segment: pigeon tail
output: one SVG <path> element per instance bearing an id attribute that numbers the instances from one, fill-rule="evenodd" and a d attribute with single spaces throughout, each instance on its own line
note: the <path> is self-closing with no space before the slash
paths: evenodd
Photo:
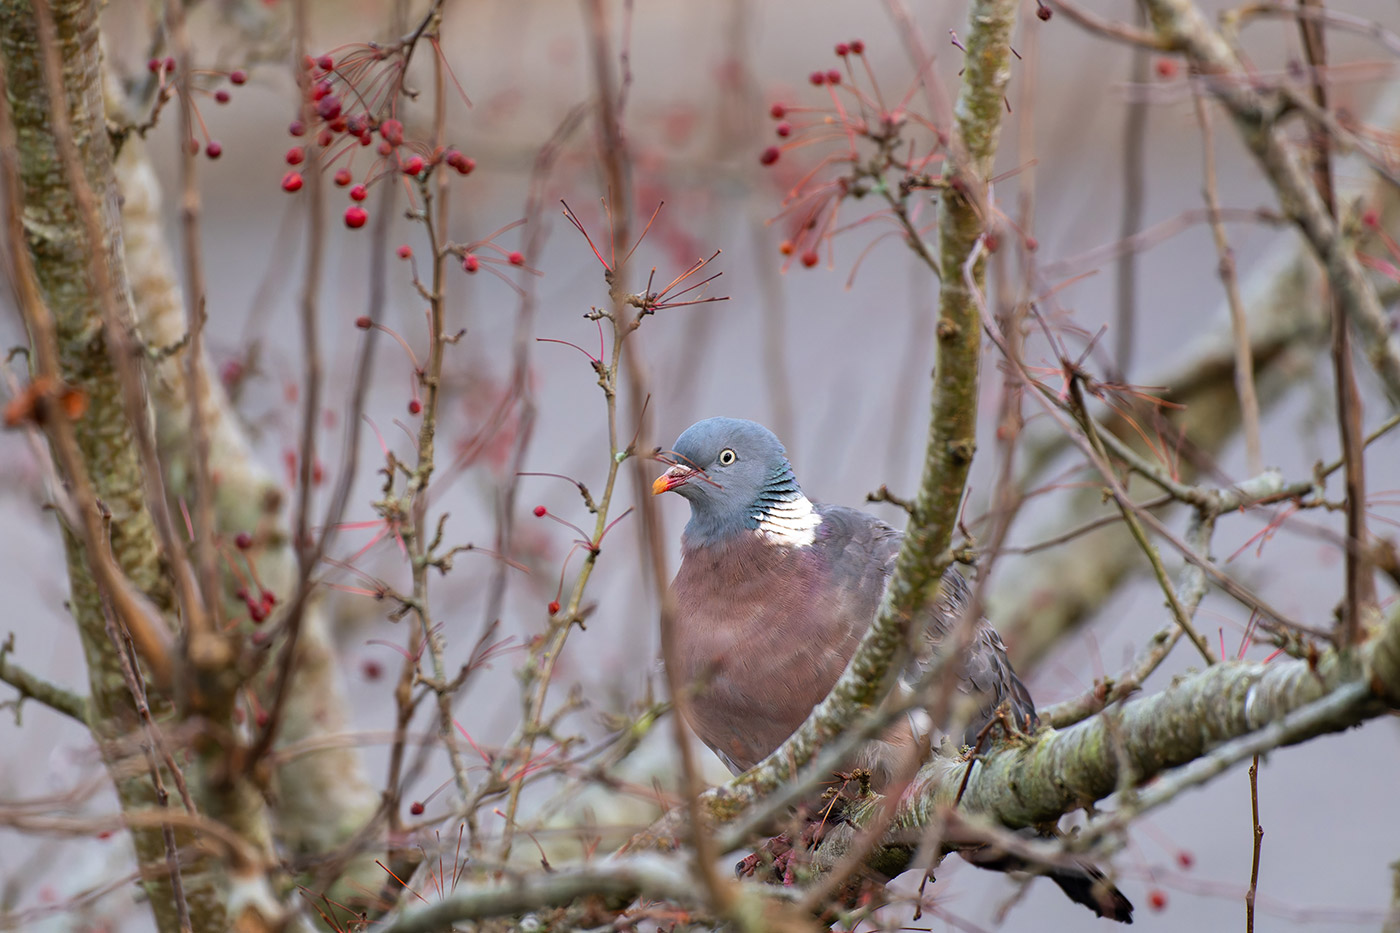
<path id="1" fill-rule="evenodd" d="M 1048 871 L 1048 877 L 1055 882 L 1070 899 L 1094 911 L 1098 916 L 1131 925 L 1134 906 L 1125 895 L 1098 869 L 1086 863 L 1081 863 L 1072 867 L 1058 867 Z"/>

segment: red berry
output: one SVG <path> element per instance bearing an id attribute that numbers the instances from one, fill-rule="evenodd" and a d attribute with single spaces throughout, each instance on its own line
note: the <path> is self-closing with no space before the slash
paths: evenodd
<path id="1" fill-rule="evenodd" d="M 475 161 L 456 150 L 450 150 L 446 155 L 445 160 L 447 164 L 463 175 L 469 174 L 475 167 Z"/>
<path id="2" fill-rule="evenodd" d="M 464 256 L 462 263 L 463 270 L 468 273 L 474 273 L 478 271 L 480 263 L 478 257 L 469 253 Z"/>
<path id="3" fill-rule="evenodd" d="M 546 507 L 542 505 L 538 505 L 533 510 L 533 514 L 537 517 L 544 517 L 547 513 Z"/>
<path id="4" fill-rule="evenodd" d="M 316 109 L 318 116 L 327 121 L 332 121 L 341 115 L 342 105 L 338 97 L 332 94 L 326 96 L 317 102 Z"/>
<path id="5" fill-rule="evenodd" d="M 778 123 L 774 130 L 779 137 L 786 138 L 791 134 L 792 128 L 791 124 L 785 121 Z"/>
<path id="6" fill-rule="evenodd" d="M 246 71 L 242 69 L 235 69 L 229 74 L 229 79 L 232 84 L 239 86 L 244 85 L 248 79 L 248 75 Z"/>
<path id="7" fill-rule="evenodd" d="M 367 189 L 365 185 L 359 184 L 351 188 L 349 192 L 349 197 L 353 200 L 359 202 L 365 200 L 367 196 Z"/>
<path id="8" fill-rule="evenodd" d="M 413 254 L 411 247 L 406 244 L 403 244 L 398 247 L 396 252 L 399 258 L 405 260 L 410 259 Z"/>
<path id="9" fill-rule="evenodd" d="M 1036 16 L 1042 21 L 1048 21 L 1052 18 L 1053 12 L 1049 7 L 1042 5 L 1038 5 L 1036 12 Z"/>
<path id="10" fill-rule="evenodd" d="M 1178 70 L 1178 64 L 1176 60 L 1171 58 L 1159 58 L 1156 63 L 1155 69 L 1158 76 L 1163 79 L 1170 79 L 1176 77 Z"/>
<path id="11" fill-rule="evenodd" d="M 265 727 L 267 724 L 270 718 L 268 711 L 264 710 L 259 710 L 255 717 L 256 724 L 260 727 Z"/>
<path id="12" fill-rule="evenodd" d="M 809 76 L 810 83 L 815 86 L 822 86 L 826 81 L 826 74 L 821 71 L 814 71 Z"/>
<path id="13" fill-rule="evenodd" d="M 842 77 L 841 72 L 835 69 L 831 69 L 826 72 L 826 81 L 831 85 L 837 85 L 841 83 Z"/>
<path id="14" fill-rule="evenodd" d="M 1379 228 L 1380 224 L 1380 215 L 1376 208 L 1368 208 L 1362 213 L 1361 222 L 1366 228 L 1374 230 Z"/>
<path id="15" fill-rule="evenodd" d="M 208 158 L 213 159 L 217 159 L 221 156 L 223 151 L 222 146 L 217 140 L 210 140 L 205 147 L 205 152 Z"/>
<path id="16" fill-rule="evenodd" d="M 782 119 L 786 114 L 786 109 L 784 105 L 780 103 L 774 103 L 770 109 L 770 114 L 773 119 Z"/>
<path id="17" fill-rule="evenodd" d="M 518 251 L 513 251 L 508 254 L 508 260 L 511 265 L 518 266 L 523 266 L 525 261 L 522 253 Z"/>
<path id="18" fill-rule="evenodd" d="M 858 39 L 854 39 L 849 42 L 851 52 L 856 55 L 862 55 L 865 49 L 863 41 Z"/>
<path id="19" fill-rule="evenodd" d="M 393 147 L 387 142 L 381 141 L 376 149 L 379 155 L 386 157 L 392 153 Z"/>
<path id="20" fill-rule="evenodd" d="M 293 193 L 298 191 L 302 188 L 303 182 L 302 176 L 297 171 L 287 172 L 284 176 L 281 183 L 283 190 L 289 193 Z"/>
<path id="21" fill-rule="evenodd" d="M 305 126 L 301 120 L 293 120 L 289 125 L 288 130 L 289 134 L 295 137 L 302 137 L 305 133 Z"/>
<path id="22" fill-rule="evenodd" d="M 344 187 L 349 185 L 353 179 L 352 173 L 347 168 L 340 168 L 334 175 L 334 182 L 337 186 Z"/>
<path id="23" fill-rule="evenodd" d="M 1167 896 L 1165 892 L 1160 889 L 1154 889 L 1149 892 L 1148 898 L 1149 906 L 1152 910 L 1160 912 L 1166 908 L 1167 904 Z"/>
<path id="24" fill-rule="evenodd" d="M 192 155 L 198 155 L 201 149 L 200 143 L 195 139 L 191 138 L 186 144 L 187 151 Z"/>
<path id="25" fill-rule="evenodd" d="M 176 67 L 176 62 L 174 57 L 167 56 L 164 62 L 164 68 L 169 73 L 173 73 Z"/>
<path id="26" fill-rule="evenodd" d="M 784 256 L 791 256 L 795 250 L 795 245 L 792 240 L 783 240 L 779 245 L 779 251 Z"/>
<path id="27" fill-rule="evenodd" d="M 405 174 L 412 176 L 416 176 L 421 173 L 424 167 L 424 162 L 421 157 L 414 155 L 403 163 L 402 170 Z"/>
<path id="28" fill-rule="evenodd" d="M 780 149 L 775 146 L 771 146 L 764 149 L 760 156 L 760 163 L 766 166 L 774 164 L 780 158 Z"/>
<path id="29" fill-rule="evenodd" d="M 155 73 L 159 72 L 161 65 L 160 59 L 154 58 L 150 58 L 147 63 L 148 72 Z"/>
<path id="30" fill-rule="evenodd" d="M 850 47 L 848 43 L 842 42 L 836 44 L 835 49 L 835 54 L 841 57 L 846 57 L 850 52 Z"/>
<path id="31" fill-rule="evenodd" d="M 801 261 L 804 266 L 810 268 L 816 266 L 819 261 L 819 254 L 814 250 L 808 250 L 803 253 L 801 257 Z"/>
<path id="32" fill-rule="evenodd" d="M 226 104 L 231 100 L 231 96 L 228 90 L 221 88 L 215 92 L 214 97 L 215 101 L 219 104 Z"/>
<path id="33" fill-rule="evenodd" d="M 358 329 L 366 330 L 370 329 L 373 325 L 372 319 L 368 316 L 363 316 L 363 315 L 356 318 L 355 325 Z"/>
<path id="34" fill-rule="evenodd" d="M 408 410 L 411 415 L 418 415 L 422 409 L 422 405 L 420 400 L 415 398 L 410 401 L 407 406 Z"/>
<path id="35" fill-rule="evenodd" d="M 404 131 L 403 124 L 399 121 L 395 119 L 387 119 L 380 124 L 380 133 L 384 140 L 392 146 L 397 146 L 403 143 L 404 137 Z"/>
<path id="36" fill-rule="evenodd" d="M 410 813 L 415 816 L 419 816 L 423 814 L 425 809 L 424 804 L 419 801 L 414 801 L 410 807 Z"/>
<path id="37" fill-rule="evenodd" d="M 346 209 L 344 216 L 344 221 L 347 227 L 353 229 L 357 229 L 364 226 L 368 218 L 367 212 L 356 204 Z"/>
<path id="38" fill-rule="evenodd" d="M 288 150 L 285 156 L 285 161 L 290 165 L 297 165 L 302 163 L 305 158 L 305 152 L 303 147 L 297 146 Z"/>
<path id="39" fill-rule="evenodd" d="M 1195 859 L 1193 855 L 1189 851 L 1183 850 L 1177 853 L 1177 862 L 1182 869 L 1189 869 L 1193 867 Z"/>
<path id="40" fill-rule="evenodd" d="M 236 547 L 241 550 L 247 550 L 252 546 L 253 540 L 250 533 L 245 531 L 237 534 L 235 541 Z"/>
<path id="41" fill-rule="evenodd" d="M 329 55 L 321 55 L 316 62 L 317 66 L 324 71 L 330 71 L 334 70 L 334 59 Z"/>
<path id="42" fill-rule="evenodd" d="M 548 606 L 548 610 L 551 615 L 557 614 L 560 610 L 560 603 L 557 601 L 551 601 Z"/>
<path id="43" fill-rule="evenodd" d="M 334 137 L 330 130 L 324 128 L 317 134 L 317 144 L 323 148 L 329 147 L 333 141 Z"/>
<path id="44" fill-rule="evenodd" d="M 984 243 L 986 250 L 990 253 L 994 253 L 998 250 L 1000 243 L 1000 237 L 994 232 L 989 231 L 984 234 Z"/>
<path id="45" fill-rule="evenodd" d="M 255 624 L 260 624 L 266 620 L 268 613 L 261 605 L 250 603 L 248 607 L 251 621 Z"/>
<path id="46" fill-rule="evenodd" d="M 1029 252 L 1035 252 L 1038 248 L 1038 238 L 1027 236 L 1024 242 L 1025 249 Z"/>
<path id="47" fill-rule="evenodd" d="M 367 680 L 374 681 L 379 679 L 383 673 L 383 668 L 379 661 L 372 659 L 365 659 L 361 665 L 362 676 Z"/>

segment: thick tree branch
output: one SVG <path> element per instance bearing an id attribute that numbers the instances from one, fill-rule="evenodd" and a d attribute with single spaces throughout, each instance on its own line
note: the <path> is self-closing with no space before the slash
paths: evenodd
<path id="1" fill-rule="evenodd" d="M 1164 692 L 1126 704 L 1108 720 L 1105 713 L 1065 730 L 1045 729 L 1025 746 L 1003 745 L 975 764 L 939 757 L 924 768 L 914 786 L 905 795 L 891 828 L 891 841 L 907 842 L 907 835 L 937 818 L 940 809 L 955 805 L 967 768 L 973 768 L 957 805 L 1012 827 L 1040 824 L 1167 772 L 1167 776 L 1144 789 L 1120 794 L 1120 813 L 1106 818 L 1099 832 L 1120 828 L 1130 819 L 1252 756 L 1328 732 L 1340 731 L 1384 712 L 1400 690 L 1400 612 L 1394 612 L 1367 660 L 1369 680 L 1349 653 L 1328 652 L 1315 660 L 1276 661 L 1270 664 L 1235 662 L 1215 665 L 1201 673 L 1181 678 Z M 851 810 L 853 823 L 859 824 L 875 815 L 878 800 L 870 800 Z"/>

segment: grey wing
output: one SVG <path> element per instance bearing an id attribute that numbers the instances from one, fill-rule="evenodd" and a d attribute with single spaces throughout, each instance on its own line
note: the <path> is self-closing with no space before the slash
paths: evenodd
<path id="1" fill-rule="evenodd" d="M 969 650 L 956 671 L 962 692 L 983 698 L 978 710 L 967 725 L 963 742 L 975 746 L 979 734 L 994 717 L 999 707 L 1006 704 L 1017 728 L 1027 732 L 1032 731 L 1038 723 L 1034 702 L 1024 684 L 1015 673 L 1001 638 L 986 618 L 978 620 Z M 926 653 L 916 656 L 906 673 L 906 679 L 911 682 L 919 678 L 957 635 L 958 625 L 971 604 L 971 592 L 965 580 L 956 570 L 949 568 L 944 574 L 941 590 L 926 629 Z"/>
<path id="2" fill-rule="evenodd" d="M 904 534 L 867 513 L 843 507 L 818 506 L 839 556 L 831 569 L 837 574 L 840 591 L 861 594 L 860 601 L 868 604 L 868 616 L 872 619 L 888 578 L 892 574 Z M 963 737 L 967 744 L 975 744 L 977 735 L 994 716 L 1003 702 L 1007 702 L 1017 727 L 1029 733 L 1038 723 L 1033 699 L 1013 670 L 1001 638 L 985 619 L 980 619 L 968 655 L 956 671 L 962 692 L 984 698 Z M 958 624 L 971 602 L 971 593 L 963 577 L 951 568 L 944 573 L 942 589 L 928 617 L 923 640 L 901 679 L 903 687 L 911 690 L 943 650 L 945 641 L 955 636 Z M 910 724 L 916 734 L 926 733 L 931 723 L 921 709 L 910 715 Z"/>

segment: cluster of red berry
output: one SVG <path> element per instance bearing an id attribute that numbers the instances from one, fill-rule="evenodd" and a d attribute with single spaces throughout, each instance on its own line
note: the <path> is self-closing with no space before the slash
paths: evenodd
<path id="1" fill-rule="evenodd" d="M 369 74 L 368 66 L 385 60 L 389 54 L 382 49 L 369 47 L 346 56 L 339 62 L 330 54 L 305 58 L 307 79 L 304 85 L 311 125 L 301 118 L 290 123 L 288 133 L 295 138 L 309 137 L 315 145 L 297 144 L 287 151 L 285 158 L 291 169 L 282 177 L 282 190 L 295 194 L 305 183 L 299 166 L 312 157 L 328 168 L 343 162 L 331 175 L 336 187 L 347 188 L 351 203 L 344 212 L 344 223 L 353 230 L 364 226 L 369 216 L 363 205 L 371 185 L 383 177 L 421 178 L 441 163 L 463 175 L 471 174 L 476 162 L 457 149 L 431 148 L 406 138 L 404 124 L 393 116 L 378 117 L 371 102 L 356 88 L 356 81 Z M 373 147 L 374 156 L 370 167 L 357 181 L 353 165 L 357 152 Z M 373 78 L 367 83 L 377 85 L 383 83 Z"/>
<path id="2" fill-rule="evenodd" d="M 173 79 L 177 66 L 176 59 L 168 56 L 164 58 L 150 58 L 147 63 L 147 70 L 157 78 L 156 104 L 157 110 L 172 98 L 177 89 Z M 218 159 L 223 153 L 223 146 L 218 140 L 211 138 L 198 108 L 192 103 L 192 113 L 204 138 L 203 144 L 193 136 L 185 142 L 191 155 L 198 155 L 202 148 L 205 155 L 211 160 Z M 232 98 L 231 92 L 224 86 L 211 91 L 205 87 L 191 89 L 201 94 L 210 94 L 219 105 L 228 104 Z M 241 86 L 247 83 L 248 73 L 242 69 L 235 69 L 226 75 L 230 85 Z M 217 78 L 223 78 L 222 73 L 193 72 L 192 75 L 213 76 Z"/>

